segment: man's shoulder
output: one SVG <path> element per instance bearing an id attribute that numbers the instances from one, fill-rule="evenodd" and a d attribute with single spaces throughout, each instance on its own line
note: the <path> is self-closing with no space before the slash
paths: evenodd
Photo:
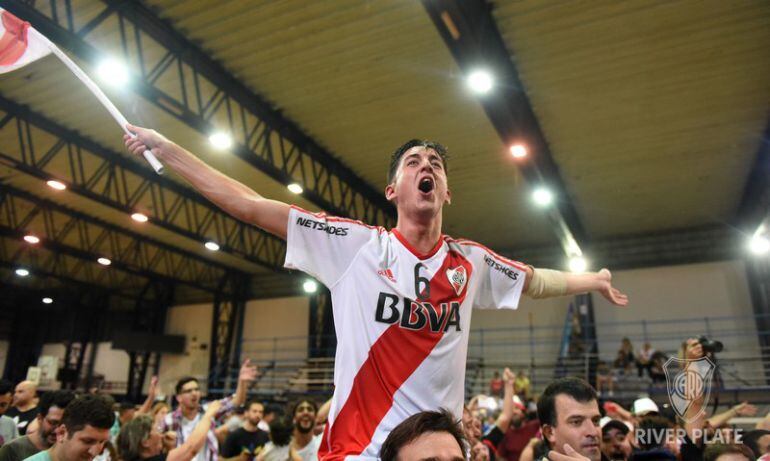
<path id="1" fill-rule="evenodd" d="M 24 459 L 24 461 L 51 461 L 51 458 L 48 450 L 43 450 Z"/>
<path id="2" fill-rule="evenodd" d="M 8 443 L 2 446 L 4 450 L 7 446 L 9 450 L 15 451 L 28 450 L 33 450 L 37 451 L 37 449 L 31 441 L 28 436 L 25 435 L 17 438 Z"/>

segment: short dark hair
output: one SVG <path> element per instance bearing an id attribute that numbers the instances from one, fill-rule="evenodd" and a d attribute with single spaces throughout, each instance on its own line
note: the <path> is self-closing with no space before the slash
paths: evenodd
<path id="1" fill-rule="evenodd" d="M 194 377 L 190 376 L 186 376 L 181 378 L 177 381 L 175 388 L 175 394 L 178 395 L 180 394 L 184 385 L 190 382 L 192 382 L 199 383 L 198 379 Z"/>
<path id="2" fill-rule="evenodd" d="M 250 410 L 251 406 L 257 404 L 261 405 L 263 408 L 263 412 L 264 414 L 264 409 L 265 407 L 261 400 L 255 399 L 251 399 L 245 403 L 244 408 L 246 411 Z"/>
<path id="3" fill-rule="evenodd" d="M 449 157 L 446 147 L 437 142 L 417 139 L 411 139 L 402 145 L 394 151 L 391 157 L 387 180 L 387 184 L 391 184 L 395 177 L 401 159 L 406 152 L 410 149 L 418 146 L 433 150 L 438 154 L 442 161 L 445 173 L 448 173 L 447 161 Z"/>
<path id="4" fill-rule="evenodd" d="M 314 401 L 309 399 L 301 399 L 296 401 L 291 405 L 290 410 L 290 416 L 293 418 L 296 414 L 297 408 L 303 403 L 308 403 L 312 405 L 314 409 L 314 412 L 317 413 L 319 408 L 317 402 Z"/>
<path id="5" fill-rule="evenodd" d="M 288 445 L 293 434 L 293 424 L 289 417 L 283 416 L 285 417 L 278 417 L 269 424 L 269 436 L 274 445 L 279 446 L 284 446 Z"/>
<path id="6" fill-rule="evenodd" d="M 453 436 L 464 454 L 467 443 L 459 421 L 447 410 L 442 408 L 438 411 L 424 411 L 411 416 L 402 422 L 392 430 L 381 447 L 380 456 L 381 461 L 395 461 L 401 448 L 426 433 L 435 432 L 446 432 Z"/>
<path id="7" fill-rule="evenodd" d="M 548 385 L 538 400 L 537 405 L 537 414 L 541 425 L 545 425 L 556 426 L 558 420 L 555 405 L 555 400 L 558 395 L 566 395 L 579 402 L 589 402 L 597 399 L 597 393 L 589 383 L 582 379 L 574 377 L 568 377 L 555 380 Z"/>
<path id="8" fill-rule="evenodd" d="M 766 435 L 770 435 L 770 431 L 767 430 L 757 429 L 745 433 L 742 438 L 742 443 L 748 447 L 754 453 L 755 457 L 759 457 L 765 454 L 760 452 L 759 443 L 760 438 Z"/>
<path id="9" fill-rule="evenodd" d="M 127 411 L 132 410 L 136 410 L 136 405 L 132 402 L 128 401 L 124 401 L 119 403 L 119 413 L 122 414 Z"/>
<path id="10" fill-rule="evenodd" d="M 38 406 L 39 414 L 42 418 L 46 417 L 51 407 L 55 406 L 63 410 L 68 406 L 71 401 L 75 399 L 75 395 L 74 392 L 67 390 L 57 390 L 44 393 L 41 397 Z"/>
<path id="11" fill-rule="evenodd" d="M 276 415 L 277 416 L 279 416 L 283 414 L 284 409 L 281 405 L 273 403 L 270 403 L 265 406 L 264 413 L 266 415 L 268 415 L 272 413 Z"/>
<path id="12" fill-rule="evenodd" d="M 13 383 L 10 381 L 5 379 L 1 379 L 3 380 L 0 380 L 0 395 L 4 395 L 9 393 L 13 393 L 15 389 Z"/>
<path id="13" fill-rule="evenodd" d="M 66 428 L 70 437 L 76 432 L 81 430 L 87 425 L 101 429 L 109 429 L 114 425 L 115 416 L 110 403 L 105 399 L 100 396 L 87 394 L 78 397 L 71 401 L 65 409 L 63 414 L 62 423 Z"/>
<path id="14" fill-rule="evenodd" d="M 739 454 L 745 456 L 750 461 L 756 461 L 756 454 L 748 447 L 742 444 L 728 444 L 716 443 L 716 444 L 708 444 L 703 454 L 703 461 L 716 461 L 721 456 L 725 454 Z"/>

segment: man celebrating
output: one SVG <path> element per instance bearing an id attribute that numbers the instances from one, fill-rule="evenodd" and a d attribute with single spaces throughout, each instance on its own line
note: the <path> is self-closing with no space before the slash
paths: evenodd
<path id="1" fill-rule="evenodd" d="M 175 390 L 176 394 L 176 399 L 179 405 L 175 411 L 167 415 L 164 422 L 165 426 L 164 431 L 174 431 L 176 435 L 176 447 L 182 446 L 188 439 L 203 416 L 201 404 L 201 393 L 198 380 L 192 377 L 183 377 L 177 382 Z M 256 367 L 246 360 L 240 369 L 237 387 L 234 395 L 222 400 L 222 405 L 214 419 L 218 420 L 236 407 L 245 403 L 248 385 L 256 379 L 257 373 Z M 218 429 L 212 424 L 207 436 L 204 448 L 200 450 L 194 459 L 196 461 L 218 461 L 219 439 L 225 439 L 227 426 L 222 424 Z"/>
<path id="2" fill-rule="evenodd" d="M 63 390 L 58 390 L 45 393 L 40 399 L 39 410 L 37 417 L 37 431 L 16 439 L 0 448 L 0 461 L 21 461 L 35 454 L 48 449 L 56 442 L 56 430 L 62 421 L 64 410 L 75 397 L 73 391 Z"/>
<path id="3" fill-rule="evenodd" d="M 474 242 L 454 239 L 442 234 L 442 209 L 451 199 L 446 173 L 446 151 L 440 144 L 415 140 L 407 142 L 392 155 L 385 195 L 398 208 L 397 226 L 391 231 L 348 219 L 313 213 L 262 197 L 248 187 L 212 169 L 190 153 L 154 131 L 128 125 L 137 138 L 125 137 L 126 147 L 137 156 L 148 148 L 214 203 L 232 215 L 287 240 L 286 267 L 305 271 L 325 284 L 331 291 L 338 344 L 334 377 L 335 391 L 319 455 L 323 460 L 336 460 L 351 456 L 375 459 L 388 432 L 412 414 L 446 407 L 456 415 L 461 415 L 464 393 L 465 360 L 472 307 L 516 309 L 522 291 L 535 298 L 598 291 L 615 304 L 626 305 L 627 297 L 612 287 L 609 270 L 591 274 L 571 274 L 533 268 L 502 257 Z"/>
<path id="4" fill-rule="evenodd" d="M 72 401 L 64 411 L 61 424 L 56 430 L 56 442 L 48 450 L 42 451 L 26 459 L 30 461 L 90 461 L 103 452 L 105 443 L 109 441 L 110 429 L 114 423 L 115 416 L 110 404 L 102 397 L 94 395 L 84 395 Z"/>

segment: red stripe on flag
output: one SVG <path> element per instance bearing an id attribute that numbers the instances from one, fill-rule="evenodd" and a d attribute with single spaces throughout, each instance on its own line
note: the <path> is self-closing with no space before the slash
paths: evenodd
<path id="1" fill-rule="evenodd" d="M 6 11 L 2 11 L 0 15 L 4 29 L 4 33 L 0 39 L 0 66 L 8 66 L 13 64 L 21 58 L 27 49 L 27 33 L 30 23 L 23 21 Z"/>
<path id="2" fill-rule="evenodd" d="M 394 394 L 428 356 L 443 336 L 443 330 L 434 333 L 427 327 L 417 331 L 401 328 L 397 322 L 388 328 L 370 348 L 369 355 L 354 379 L 351 391 L 344 405 L 335 419 L 331 428 L 327 425 L 319 451 L 319 459 L 325 461 L 334 461 L 341 460 L 350 455 L 360 455 L 369 444 L 376 429 L 392 406 Z M 463 302 L 467 289 L 458 296 L 450 284 L 446 271 L 462 265 L 466 268 L 468 281 L 473 273 L 470 262 L 457 253 L 449 252 L 442 265 L 435 274 L 430 283 L 430 299 L 425 300 L 437 308 L 443 303 Z"/>

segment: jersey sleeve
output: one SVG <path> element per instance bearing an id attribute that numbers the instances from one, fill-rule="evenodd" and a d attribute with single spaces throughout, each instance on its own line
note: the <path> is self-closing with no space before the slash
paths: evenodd
<path id="1" fill-rule="evenodd" d="M 323 283 L 328 287 L 332 287 L 344 274 L 362 247 L 378 235 L 378 229 L 355 221 L 341 218 L 329 217 L 324 214 L 311 213 L 296 207 L 291 207 L 287 229 L 287 249 L 284 267 L 291 269 L 296 269 L 307 273 Z"/>
<path id="2" fill-rule="evenodd" d="M 526 265 L 504 258 L 485 248 L 480 248 L 474 248 L 480 266 L 478 272 L 480 280 L 474 301 L 474 307 L 485 309 L 517 309 L 526 277 Z"/>

